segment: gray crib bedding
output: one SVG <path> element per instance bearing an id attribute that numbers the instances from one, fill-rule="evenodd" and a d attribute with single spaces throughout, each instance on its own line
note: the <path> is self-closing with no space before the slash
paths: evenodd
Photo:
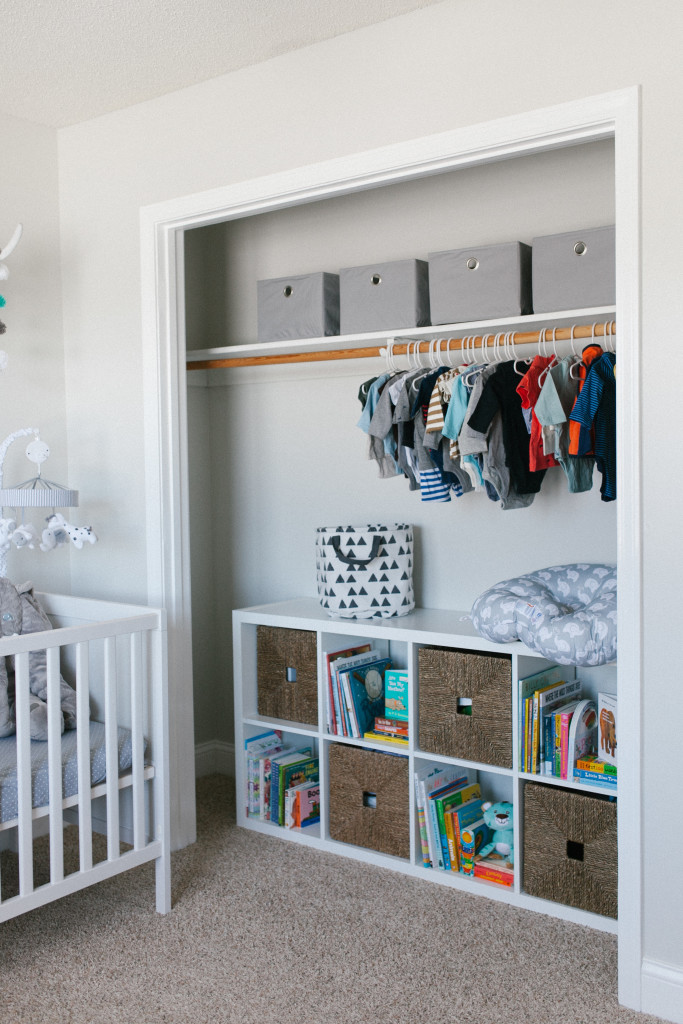
<path id="1" fill-rule="evenodd" d="M 0 823 L 12 820 L 18 816 L 16 748 L 16 737 L 13 735 L 0 739 Z M 45 806 L 49 803 L 48 774 L 48 742 L 33 741 L 31 746 L 32 804 L 34 808 Z M 65 731 L 61 738 L 62 784 L 64 798 L 78 794 L 77 746 L 77 730 Z M 101 722 L 89 721 L 89 737 L 91 772 L 91 784 L 95 785 L 105 780 L 106 770 L 105 747 L 105 727 Z M 118 727 L 118 749 L 119 773 L 127 771 L 132 765 L 132 749 L 131 734 L 129 730 Z"/>

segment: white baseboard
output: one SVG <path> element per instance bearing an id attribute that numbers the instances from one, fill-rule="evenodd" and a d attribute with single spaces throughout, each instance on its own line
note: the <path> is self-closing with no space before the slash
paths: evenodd
<path id="1" fill-rule="evenodd" d="M 644 958 L 642 970 L 641 1008 L 643 1012 L 660 1017 L 675 1024 L 683 1024 L 683 969 L 658 961 Z"/>
<path id="2" fill-rule="evenodd" d="M 195 748 L 195 772 L 197 778 L 212 774 L 234 775 L 235 753 L 234 744 L 221 741 L 209 741 L 204 743 L 197 744 Z"/>

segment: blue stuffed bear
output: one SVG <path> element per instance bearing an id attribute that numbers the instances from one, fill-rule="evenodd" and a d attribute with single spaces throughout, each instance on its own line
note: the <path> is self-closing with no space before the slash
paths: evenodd
<path id="1" fill-rule="evenodd" d="M 491 831 L 490 841 L 480 850 L 477 859 L 483 858 L 493 853 L 499 855 L 512 868 L 514 860 L 513 805 L 508 802 L 500 802 L 493 804 L 485 801 L 482 805 L 483 818 L 486 824 Z"/>

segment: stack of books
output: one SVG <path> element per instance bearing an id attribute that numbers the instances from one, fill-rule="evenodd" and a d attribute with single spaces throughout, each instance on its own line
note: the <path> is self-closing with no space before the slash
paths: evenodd
<path id="1" fill-rule="evenodd" d="M 577 759 L 573 774 L 575 781 L 601 785 L 616 789 L 617 783 L 617 766 L 600 759 L 593 753 L 582 758 Z"/>
<path id="2" fill-rule="evenodd" d="M 559 666 L 520 680 L 519 687 L 519 709 L 520 749 L 519 770 L 526 773 L 552 775 L 555 752 L 553 738 L 549 733 L 550 714 L 581 698 L 581 682 L 574 679 L 567 680 L 563 675 L 567 670 Z"/>
<path id="3" fill-rule="evenodd" d="M 407 745 L 409 737 L 408 723 L 398 720 L 382 716 L 375 718 L 373 729 L 369 730 L 364 733 L 364 738 L 372 740 L 379 740 L 383 742 L 392 742 L 400 744 Z"/>
<path id="4" fill-rule="evenodd" d="M 462 832 L 482 819 L 480 783 L 471 783 L 464 769 L 454 766 L 428 766 L 416 771 L 414 775 L 416 805 L 423 863 L 425 867 L 448 871 L 465 871 L 465 864 L 468 858 L 464 857 L 462 842 Z"/>
<path id="5" fill-rule="evenodd" d="M 327 677 L 327 724 L 329 733 L 345 737 L 360 738 L 371 728 L 375 718 L 384 714 L 384 674 L 390 663 L 389 659 L 381 656 L 369 643 L 324 655 Z"/>
<path id="6" fill-rule="evenodd" d="M 330 734 L 338 736 L 407 743 L 408 729 L 407 670 L 392 669 L 390 659 L 383 656 L 368 643 L 324 655 L 327 697 L 326 704 L 327 729 Z M 378 727 L 377 722 L 391 724 Z"/>
<path id="7" fill-rule="evenodd" d="M 319 761 L 309 745 L 297 748 L 283 744 L 282 733 L 278 730 L 271 730 L 245 740 L 246 774 L 246 815 L 282 826 L 286 823 L 286 807 L 289 811 L 290 827 L 299 827 L 319 819 Z M 299 825 L 292 825 L 296 813 Z M 299 795 L 295 808 L 294 791 Z M 308 792 L 317 788 L 317 793 Z"/>

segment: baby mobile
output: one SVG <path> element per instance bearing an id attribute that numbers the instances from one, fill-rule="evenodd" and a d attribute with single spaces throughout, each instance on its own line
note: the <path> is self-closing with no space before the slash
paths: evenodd
<path id="1" fill-rule="evenodd" d="M 7 576 L 7 555 L 12 546 L 33 549 L 38 543 L 41 551 L 49 551 L 63 544 L 71 543 L 79 550 L 86 543 L 95 544 L 97 538 L 91 527 L 77 527 L 68 522 L 58 508 L 69 508 L 78 506 L 78 492 L 42 477 L 42 465 L 50 455 L 50 447 L 40 438 L 38 429 L 31 427 L 18 430 L 7 436 L 0 446 L 0 576 Z M 34 439 L 26 446 L 26 456 L 37 468 L 37 474 L 12 488 L 4 488 L 4 461 L 9 448 L 18 438 L 32 435 Z M 18 225 L 8 243 L 0 252 L 0 281 L 8 279 L 9 271 L 4 261 L 15 249 L 22 235 L 22 225 Z M 45 519 L 45 525 L 41 530 L 30 522 L 25 522 L 26 508 L 52 509 Z M 20 523 L 16 518 L 3 516 L 7 507 L 21 513 Z M 0 350 L 0 371 L 7 367 L 7 353 Z M 0 320 L 0 335 L 5 333 L 7 326 Z M 6 304 L 4 297 L 0 294 L 0 309 Z"/>
<path id="2" fill-rule="evenodd" d="M 18 224 L 9 241 L 0 251 L 0 281 L 8 280 L 9 272 L 4 260 L 12 254 L 18 243 L 21 237 L 23 228 L 21 224 Z M 0 350 L 0 371 L 5 369 L 7 365 L 7 353 Z M 6 325 L 0 319 L 0 335 L 4 334 L 6 330 Z M 3 295 L 0 293 L 0 310 L 6 305 L 6 301 Z"/>

